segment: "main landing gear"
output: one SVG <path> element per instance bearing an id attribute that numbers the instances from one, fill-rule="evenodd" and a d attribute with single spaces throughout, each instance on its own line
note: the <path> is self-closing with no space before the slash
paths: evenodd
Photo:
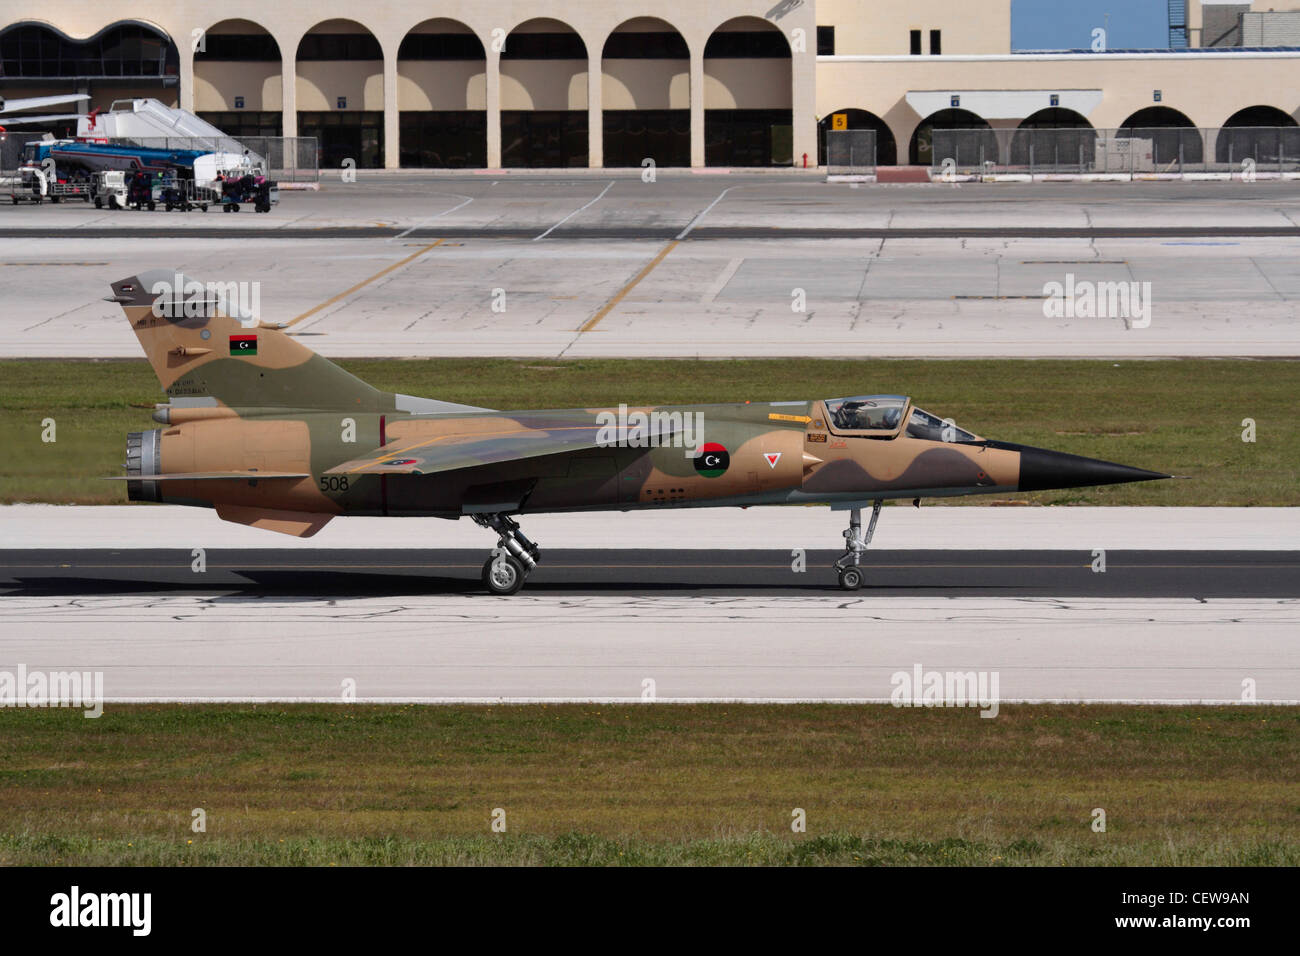
<path id="1" fill-rule="evenodd" d="M 526 578 L 535 568 L 540 558 L 539 548 L 523 534 L 518 523 L 504 513 L 474 514 L 473 519 L 479 526 L 496 531 L 499 537 L 497 546 L 483 566 L 482 579 L 487 590 L 494 595 L 511 595 L 520 590 Z"/>
<path id="2" fill-rule="evenodd" d="M 861 518 L 861 511 L 858 507 L 851 510 L 849 528 L 842 533 L 846 541 L 846 552 L 833 564 L 837 572 L 840 587 L 845 590 L 856 590 L 861 587 L 864 577 L 859 561 L 872 540 L 882 505 L 882 500 L 878 499 L 873 502 L 871 517 L 865 536 L 862 535 Z"/>

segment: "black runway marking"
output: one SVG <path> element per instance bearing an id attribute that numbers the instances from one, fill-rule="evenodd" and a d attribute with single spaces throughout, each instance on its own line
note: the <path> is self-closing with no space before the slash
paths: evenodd
<path id="1" fill-rule="evenodd" d="M 689 240 L 822 239 L 952 239 L 1076 238 L 1085 239 L 1126 238 L 1205 238 L 1300 237 L 1300 226 L 1226 226 L 1033 227 L 1029 226 L 916 228 L 755 227 L 701 226 L 691 230 Z M 341 227 L 307 228 L 200 227 L 176 229 L 164 227 L 0 228 L 0 239 L 94 238 L 99 239 L 336 239 L 391 239 L 400 235 L 405 239 L 477 239 L 532 240 L 537 229 L 521 226 L 460 228 L 432 225 L 413 229 L 401 227 Z M 619 226 L 577 225 L 555 229 L 545 240 L 630 240 L 663 241 L 678 237 L 681 226 Z"/>
<path id="2" fill-rule="evenodd" d="M 541 564 L 524 587 L 530 593 L 556 595 L 624 594 L 817 595 L 970 597 L 1235 598 L 1291 599 L 1300 597 L 1300 551 L 1107 551 L 1105 573 L 1093 573 L 1090 551 L 871 551 L 862 563 L 866 584 L 858 592 L 840 592 L 831 565 L 838 551 L 808 551 L 805 572 L 795 573 L 789 551 L 717 550 L 576 550 L 543 548 Z M 480 569 L 490 550 L 210 549 L 205 572 L 193 572 L 190 550 L 0 550 L 0 594 L 11 596 L 167 593 L 289 597 L 376 596 L 480 592 Z"/>

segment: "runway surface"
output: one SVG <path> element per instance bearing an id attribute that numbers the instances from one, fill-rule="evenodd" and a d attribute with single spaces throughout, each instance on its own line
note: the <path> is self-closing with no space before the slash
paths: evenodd
<path id="1" fill-rule="evenodd" d="M 489 551 L 480 550 L 205 550 L 202 571 L 196 571 L 191 550 L 0 550 L 0 595 L 185 594 L 312 598 L 483 593 L 478 576 Z M 1104 570 L 1093 571 L 1093 554 L 1083 551 L 870 551 L 862 563 L 867 577 L 861 596 L 937 595 L 944 598 L 981 596 L 1137 598 L 1300 598 L 1300 551 L 1106 551 Z M 840 594 L 832 567 L 837 551 L 808 551 L 800 558 L 788 551 L 730 550 L 548 550 L 525 586 L 530 594 L 558 596 L 687 594 L 742 597 Z"/>
<path id="2" fill-rule="evenodd" d="M 319 192 L 289 193 L 270 215 L 100 211 L 80 205 L 0 208 L 0 295 L 9 307 L 0 318 L 0 356 L 136 357 L 139 349 L 117 308 L 103 301 L 109 282 L 148 268 L 176 268 L 201 281 L 235 281 L 258 287 L 257 311 L 266 322 L 286 322 L 325 356 L 634 356 L 1041 357 L 1300 356 L 1300 182 L 863 186 L 824 183 L 811 174 L 707 176 L 664 172 L 651 184 L 632 174 L 393 175 L 361 171 L 353 184 L 326 177 Z M 1141 300 L 1105 301 L 1097 310 L 1052 312 L 1065 287 L 1136 289 Z"/>
<path id="3" fill-rule="evenodd" d="M 0 510 L 0 669 L 101 671 L 109 700 L 338 700 L 353 686 L 358 700 L 639 700 L 649 685 L 658 700 L 887 700 L 897 674 L 915 669 L 997 673 L 1001 700 L 1239 701 L 1248 686 L 1262 702 L 1300 700 L 1300 552 L 1292 509 L 1025 508 L 888 508 L 882 516 L 878 542 L 865 559 L 868 587 L 854 593 L 839 590 L 830 567 L 832 549 L 792 553 L 801 543 L 835 541 L 846 516 L 821 509 L 731 509 L 618 516 L 618 549 L 591 546 L 610 539 L 610 515 L 535 515 L 526 525 L 543 544 L 543 564 L 521 593 L 505 599 L 484 594 L 477 578 L 492 539 L 464 521 L 361 519 L 334 522 L 312 541 L 299 541 L 217 521 L 202 509 L 16 506 Z M 958 546 L 964 541 L 997 542 L 997 550 Z M 1104 549 L 1105 572 L 1093 571 L 1096 549 Z M 203 570 L 195 571 L 194 547 L 202 547 Z"/>
<path id="4" fill-rule="evenodd" d="M 139 346 L 118 306 L 104 301 L 110 282 L 149 268 L 178 269 L 197 281 L 243 281 L 263 321 L 291 323 L 291 331 L 326 357 L 370 356 L 685 357 L 771 356 L 862 357 L 1041 357 L 1300 356 L 1300 238 L 1164 239 L 804 239 L 706 240 L 448 239 L 445 231 L 436 238 L 279 240 L 273 239 L 130 238 L 0 239 L 0 356 L 139 357 Z M 1074 308 L 1086 288 L 1097 309 Z M 1107 288 L 1124 291 L 1123 301 L 1101 291 Z"/>
<path id="5" fill-rule="evenodd" d="M 1096 548 L 1123 551 L 1300 551 L 1300 509 L 1256 507 L 1005 507 L 981 505 L 911 507 L 894 503 L 882 509 L 871 551 L 1070 551 L 1090 555 Z M 467 519 L 348 517 L 333 521 L 312 538 L 301 539 L 219 520 L 210 509 L 160 505 L 88 506 L 0 505 L 0 551 L 35 549 L 61 552 L 218 549 L 233 551 L 407 550 L 427 556 L 430 550 L 482 553 L 495 538 Z M 624 549 L 688 552 L 723 548 L 772 554 L 840 546 L 849 513 L 822 507 L 765 507 L 581 513 L 531 514 L 521 519 L 526 533 L 549 553 L 555 550 L 594 551 Z"/>
<path id="6" fill-rule="evenodd" d="M 883 597 L 872 594 L 790 597 L 595 595 L 566 597 L 525 592 L 507 600 L 465 595 L 390 597 L 276 597 L 168 595 L 31 596 L 0 598 L 0 670 L 101 672 L 107 701 L 156 700 L 494 701 L 499 700 L 823 700 L 888 701 L 901 675 L 932 672 L 982 676 L 998 699 L 1169 702 L 1300 701 L 1300 602 L 1293 600 L 1102 599 Z"/>

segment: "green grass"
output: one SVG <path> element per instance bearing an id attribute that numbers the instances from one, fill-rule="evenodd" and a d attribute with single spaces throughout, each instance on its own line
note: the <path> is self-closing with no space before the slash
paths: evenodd
<path id="1" fill-rule="evenodd" d="M 1300 388 L 1300 362 L 1242 360 L 1096 361 L 724 360 L 581 360 L 434 359 L 430 360 L 352 360 L 339 363 L 380 388 L 494 408 L 569 407 L 619 404 L 782 400 L 882 392 L 906 392 L 921 406 L 987 437 L 1025 443 L 1192 477 L 1188 480 L 1018 495 L 1016 500 L 1047 504 L 1300 505 L 1300 423 L 1293 411 Z M 162 395 L 144 359 L 111 361 L 0 360 L 0 443 L 8 452 L 0 469 L 0 502 L 115 503 L 125 499 L 124 488 L 99 477 L 120 473 L 125 433 L 155 427 L 148 414 Z M 41 420 L 56 419 L 58 442 L 41 442 Z M 1256 420 L 1258 441 L 1242 443 L 1242 419 Z M 978 497 L 955 502 L 988 503 Z"/>
<path id="2" fill-rule="evenodd" d="M 1300 865 L 1300 708 L 1251 707 L 1007 706 L 991 721 L 968 709 L 919 710 L 838 705 L 652 706 L 110 705 L 98 721 L 67 710 L 0 710 L 0 865 L 49 864 L 553 864 Z M 790 832 L 791 811 L 806 811 L 807 832 Z M 206 811 L 207 832 L 191 832 L 193 808 Z M 490 831 L 493 809 L 505 810 L 507 832 Z M 1092 831 L 1093 809 L 1107 811 L 1106 833 Z"/>

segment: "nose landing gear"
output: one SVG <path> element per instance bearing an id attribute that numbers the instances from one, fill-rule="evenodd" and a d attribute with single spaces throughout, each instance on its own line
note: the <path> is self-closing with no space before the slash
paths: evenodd
<path id="1" fill-rule="evenodd" d="M 846 543 L 846 551 L 834 564 L 838 577 L 840 587 L 845 590 L 856 590 L 861 587 L 865 577 L 860 567 L 860 560 L 872 540 L 882 505 L 882 500 L 878 499 L 873 502 L 871 517 L 865 536 L 862 533 L 860 508 L 851 509 L 849 527 L 843 533 Z"/>
<path id="2" fill-rule="evenodd" d="M 540 558 L 540 552 L 537 546 L 523 534 L 518 523 L 504 513 L 474 514 L 473 519 L 479 526 L 496 531 L 498 535 L 498 544 L 482 568 L 482 580 L 487 590 L 494 595 L 510 595 L 519 591 L 528 575 L 534 570 Z"/>

